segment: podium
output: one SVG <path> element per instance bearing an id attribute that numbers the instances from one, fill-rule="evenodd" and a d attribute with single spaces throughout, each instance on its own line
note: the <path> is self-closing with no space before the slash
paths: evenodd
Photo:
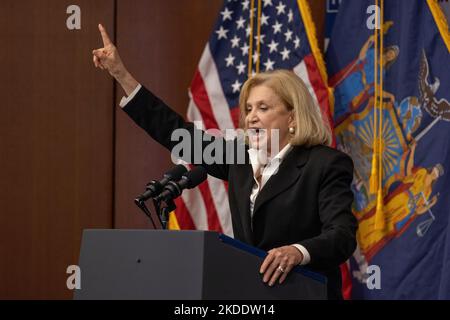
<path id="1" fill-rule="evenodd" d="M 83 234 L 79 262 L 81 273 L 81 289 L 75 290 L 74 299 L 82 300 L 99 299 L 202 300 L 243 300 L 312 299 L 327 299 L 326 277 L 297 266 L 291 271 L 283 284 L 275 284 L 272 288 L 262 281 L 262 277 L 259 273 L 259 268 L 267 253 L 261 250 L 216 232 L 204 231 L 131 230 L 85 230 Z"/>

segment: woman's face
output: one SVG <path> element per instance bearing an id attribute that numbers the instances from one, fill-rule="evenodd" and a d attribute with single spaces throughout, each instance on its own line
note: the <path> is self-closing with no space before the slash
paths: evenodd
<path id="1" fill-rule="evenodd" d="M 258 149 L 267 148 L 270 153 L 271 145 L 271 136 L 275 138 L 274 131 L 278 130 L 279 143 L 278 150 L 281 150 L 289 141 L 289 126 L 294 126 L 293 113 L 289 111 L 280 98 L 272 89 L 264 85 L 259 85 L 252 88 L 247 100 L 246 109 L 245 126 L 249 136 L 249 142 L 251 147 Z"/>

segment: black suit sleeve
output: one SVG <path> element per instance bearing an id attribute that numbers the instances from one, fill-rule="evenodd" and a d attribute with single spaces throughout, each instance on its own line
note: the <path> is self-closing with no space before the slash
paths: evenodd
<path id="1" fill-rule="evenodd" d="M 356 247 L 356 238 L 357 222 L 352 212 L 351 208 L 353 200 L 353 193 L 350 187 L 353 177 L 353 163 L 350 157 L 340 152 L 334 154 L 324 167 L 322 174 L 318 201 L 319 211 L 319 215 L 322 225 L 321 234 L 316 237 L 302 241 L 300 244 L 304 246 L 308 251 L 311 257 L 310 266 L 319 269 L 335 268 L 348 259 L 353 253 Z"/>
<path id="2" fill-rule="evenodd" d="M 207 135 L 204 131 L 196 129 L 193 123 L 185 121 L 182 116 L 175 112 L 162 101 L 143 86 L 135 96 L 123 109 L 134 121 L 137 125 L 143 129 L 155 140 L 170 151 L 176 146 L 181 150 L 179 142 L 191 150 L 183 150 L 188 152 L 180 152 L 180 158 L 188 163 L 201 165 L 205 167 L 210 175 L 220 179 L 227 180 L 228 176 L 228 166 L 226 163 L 226 150 L 233 147 L 233 142 L 227 142 L 223 139 Z M 205 163 L 203 156 L 204 149 L 210 146 L 209 151 L 213 143 L 216 145 L 221 145 L 223 152 L 217 155 L 213 152 L 214 160 L 219 156 L 219 161 Z M 177 129 L 184 129 L 184 134 L 176 139 L 172 139 L 172 133 Z M 188 134 L 189 138 L 187 142 L 182 139 Z M 194 137 L 198 137 L 198 139 L 194 141 Z"/>

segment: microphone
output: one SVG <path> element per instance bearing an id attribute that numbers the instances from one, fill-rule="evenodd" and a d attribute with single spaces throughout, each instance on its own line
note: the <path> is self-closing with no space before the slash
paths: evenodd
<path id="1" fill-rule="evenodd" d="M 187 171 L 186 167 L 180 164 L 167 171 L 163 176 L 163 178 L 159 181 L 153 180 L 146 185 L 146 191 L 135 199 L 135 203 L 139 203 L 148 199 L 154 197 L 158 195 L 162 192 L 164 187 L 171 181 L 174 180 L 176 181 L 180 179 L 184 173 L 188 172 Z"/>
<path id="2" fill-rule="evenodd" d="M 207 173 L 205 168 L 201 166 L 196 166 L 195 168 L 188 172 L 182 175 L 181 179 L 177 182 L 171 181 L 166 185 L 164 189 L 155 200 L 160 201 L 162 200 L 166 202 L 175 198 L 181 195 L 182 191 L 185 189 L 191 189 L 197 186 L 207 178 Z"/>

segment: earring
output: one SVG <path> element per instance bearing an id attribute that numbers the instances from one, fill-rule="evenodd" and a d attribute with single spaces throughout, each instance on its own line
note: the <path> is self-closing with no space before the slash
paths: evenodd
<path id="1" fill-rule="evenodd" d="M 295 128 L 293 127 L 289 127 L 289 132 L 290 134 L 294 134 L 295 132 Z"/>

